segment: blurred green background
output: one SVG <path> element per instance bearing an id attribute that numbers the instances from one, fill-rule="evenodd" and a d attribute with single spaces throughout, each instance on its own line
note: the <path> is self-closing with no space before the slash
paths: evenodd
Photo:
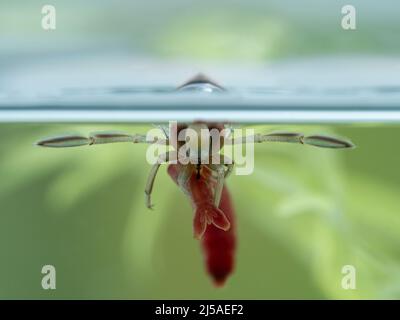
<path id="1" fill-rule="evenodd" d="M 334 128 L 289 126 L 294 130 L 309 133 L 319 132 L 340 134 L 351 138 L 359 147 L 352 150 L 325 150 L 301 145 L 281 144 L 256 145 L 255 170 L 251 176 L 232 176 L 228 181 L 237 211 L 239 241 L 236 271 L 224 289 L 215 289 L 205 274 L 199 245 L 192 235 L 192 210 L 186 198 L 169 178 L 164 169 L 160 170 L 154 193 L 155 211 L 145 209 L 143 191 L 149 167 L 145 159 L 146 146 L 121 144 L 65 149 L 42 149 L 32 145 L 35 138 L 54 133 L 78 131 L 85 132 L 110 128 L 142 133 L 149 127 L 112 125 L 50 125 L 2 125 L 1 129 L 0 186 L 0 220 L 1 254 L 0 293 L 2 298 L 23 297 L 52 298 L 399 298 L 400 220 L 399 210 L 400 174 L 396 169 L 400 156 L 393 148 L 399 127 L 338 126 Z M 41 266 L 52 263 L 57 268 L 57 288 L 54 292 L 41 290 Z M 357 270 L 357 290 L 341 289 L 342 265 L 354 265 Z M 258 131 L 266 132 L 286 127 L 256 126 Z"/>
<path id="2" fill-rule="evenodd" d="M 192 238 L 192 212 L 188 201 L 162 169 L 157 180 L 154 195 L 155 209 L 152 213 L 144 207 L 143 190 L 149 168 L 145 160 L 145 146 L 112 145 L 60 150 L 40 149 L 32 144 L 41 137 L 71 131 L 83 133 L 107 129 L 145 132 L 150 126 L 128 125 L 0 124 L 0 298 L 122 298 L 127 299 L 166 298 L 252 298 L 256 299 L 279 298 L 400 298 L 400 206 L 398 196 L 400 192 L 399 153 L 396 147 L 400 131 L 399 126 L 256 126 L 260 132 L 282 129 L 312 133 L 332 133 L 350 138 L 359 147 L 345 151 L 323 150 L 305 146 L 272 144 L 256 146 L 256 170 L 252 176 L 232 176 L 228 183 L 236 206 L 239 240 L 236 271 L 223 289 L 215 289 L 205 274 L 199 244 Z M 357 8 L 358 31 L 344 32 L 340 26 L 342 1 L 217 1 L 51 1 L 57 7 L 57 32 L 44 32 L 40 27 L 42 1 L 2 1 L 0 6 L 0 90 L 7 87 L 7 75 L 39 61 L 45 64 L 102 55 L 124 54 L 142 59 L 216 65 L 227 62 L 260 65 L 278 60 L 330 55 L 336 56 L 361 55 L 398 56 L 400 51 L 398 18 L 400 9 L 398 1 L 351 1 Z M 57 289 L 45 291 L 41 287 L 41 267 L 46 264 L 55 265 L 57 272 Z M 357 290 L 345 290 L 341 288 L 342 266 L 355 265 L 357 272 Z M 80 85 L 78 72 L 75 85 Z"/>
<path id="3" fill-rule="evenodd" d="M 175 59 L 198 59 L 256 61 L 324 54 L 344 54 L 351 53 L 374 54 L 398 54 L 400 45 L 397 40 L 400 29 L 398 18 L 400 10 L 400 3 L 395 0 L 376 1 L 372 0 L 333 1 L 306 0 L 296 3 L 289 0 L 223 0 L 217 1 L 151 0 L 147 1 L 107 0 L 70 1 L 54 0 L 49 3 L 37 0 L 27 1 L 0 0 L 1 55 L 13 54 L 16 59 L 16 49 L 20 54 L 35 57 L 57 53 L 66 55 L 79 54 L 85 52 L 127 51 L 131 53 Z M 41 25 L 41 7 L 46 4 L 55 5 L 57 12 L 57 32 L 43 32 Z M 341 27 L 342 7 L 347 4 L 355 5 L 357 13 L 357 32 L 344 32 Z"/>

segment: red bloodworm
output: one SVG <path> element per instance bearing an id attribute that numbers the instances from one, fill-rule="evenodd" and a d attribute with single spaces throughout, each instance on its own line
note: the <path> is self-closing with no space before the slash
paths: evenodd
<path id="1" fill-rule="evenodd" d="M 206 261 L 207 270 L 213 279 L 215 286 L 223 286 L 227 278 L 234 270 L 235 259 L 236 239 L 235 220 L 233 207 L 228 189 L 224 186 L 219 208 L 224 212 L 226 217 L 230 222 L 230 228 L 226 231 L 216 227 L 212 224 L 208 226 L 202 239 L 202 245 L 204 254 Z"/>
<path id="2" fill-rule="evenodd" d="M 234 214 L 233 207 L 229 193 L 225 185 L 222 194 L 219 208 L 216 208 L 213 203 L 213 189 L 215 185 L 215 180 L 208 169 L 204 167 L 199 178 L 194 170 L 190 176 L 185 190 L 188 194 L 195 212 L 194 215 L 194 236 L 201 240 L 207 270 L 216 286 L 222 286 L 225 282 L 227 278 L 232 272 L 234 268 L 236 241 Z M 184 168 L 182 165 L 175 165 L 173 164 L 168 166 L 168 173 L 177 184 L 179 175 L 183 172 Z"/>

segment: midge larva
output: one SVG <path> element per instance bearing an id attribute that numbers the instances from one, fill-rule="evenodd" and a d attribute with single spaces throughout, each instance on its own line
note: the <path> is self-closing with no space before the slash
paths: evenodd
<path id="1" fill-rule="evenodd" d="M 194 209 L 193 230 L 194 237 L 201 240 L 205 257 L 206 267 L 215 285 L 220 286 L 224 284 L 227 278 L 233 271 L 235 262 L 236 236 L 234 207 L 228 190 L 225 181 L 232 171 L 234 164 L 233 160 L 220 153 L 223 143 L 215 150 L 208 147 L 198 148 L 204 145 L 209 146 L 209 143 L 203 144 L 201 139 L 211 139 L 209 135 L 202 135 L 200 130 L 218 130 L 221 134 L 226 125 L 222 123 L 199 122 L 193 123 L 182 123 L 176 124 L 176 133 L 181 133 L 187 138 L 187 131 L 192 131 L 199 134 L 197 143 L 189 144 L 193 150 L 182 155 L 193 158 L 203 160 L 196 164 L 189 161 L 186 165 L 175 161 L 174 152 L 178 151 L 187 141 L 180 141 L 164 131 L 165 138 L 161 139 L 154 138 L 149 141 L 145 135 L 110 132 L 91 133 L 88 137 L 77 135 L 69 135 L 45 139 L 38 142 L 37 146 L 56 148 L 123 142 L 134 143 L 161 143 L 174 146 L 177 150 L 170 150 L 160 155 L 157 161 L 151 168 L 145 188 L 145 203 L 148 208 L 152 208 L 151 196 L 155 180 L 159 167 L 164 163 L 169 163 L 167 170 L 171 178 L 189 198 Z M 274 132 L 266 134 L 259 134 L 237 138 L 225 137 L 224 143 L 236 144 L 281 142 L 301 144 L 324 148 L 337 149 L 346 149 L 353 148 L 354 144 L 349 140 L 323 135 L 314 135 L 306 136 L 300 133 L 288 132 Z M 214 92 L 224 92 L 224 88 L 203 75 L 198 75 L 179 87 L 178 91 L 193 91 L 199 93 L 210 94 Z M 216 158 L 222 160 L 217 163 L 211 161 Z"/>

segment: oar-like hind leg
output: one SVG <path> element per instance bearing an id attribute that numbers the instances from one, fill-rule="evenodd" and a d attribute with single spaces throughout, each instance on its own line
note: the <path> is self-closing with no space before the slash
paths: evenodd
<path id="1" fill-rule="evenodd" d="M 305 144 L 325 148 L 332 148 L 336 149 L 343 148 L 354 148 L 355 146 L 351 141 L 341 138 L 323 135 L 314 135 L 306 136 L 300 133 L 286 132 L 275 132 L 277 133 L 263 134 L 257 134 L 253 136 L 246 136 L 232 139 L 227 143 L 234 144 L 242 144 L 254 142 L 254 143 L 273 142 L 285 142 L 290 143 Z"/>
<path id="2" fill-rule="evenodd" d="M 88 145 L 103 144 L 124 142 L 135 143 L 167 143 L 167 140 L 159 139 L 155 137 L 151 140 L 147 140 L 146 135 L 138 134 L 132 135 L 120 132 L 107 132 L 98 132 L 89 134 L 89 136 L 71 135 L 66 135 L 47 138 L 39 141 L 35 144 L 42 147 L 60 148 L 75 147 Z"/>

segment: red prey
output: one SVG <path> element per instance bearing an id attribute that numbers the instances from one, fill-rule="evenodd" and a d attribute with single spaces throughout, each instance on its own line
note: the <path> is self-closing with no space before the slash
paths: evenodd
<path id="1" fill-rule="evenodd" d="M 214 190 L 216 182 L 210 171 L 206 166 L 202 166 L 199 174 L 194 166 L 184 166 L 180 164 L 170 164 L 168 167 L 168 173 L 190 199 L 194 210 L 193 228 L 195 238 L 201 240 L 207 270 L 216 286 L 222 286 L 225 282 L 227 278 L 233 271 L 235 262 L 236 236 L 234 211 L 229 192 L 226 186 L 223 187 L 219 208 L 214 205 Z M 180 183 L 180 175 L 187 175 L 187 170 L 191 170 L 187 183 Z"/>

